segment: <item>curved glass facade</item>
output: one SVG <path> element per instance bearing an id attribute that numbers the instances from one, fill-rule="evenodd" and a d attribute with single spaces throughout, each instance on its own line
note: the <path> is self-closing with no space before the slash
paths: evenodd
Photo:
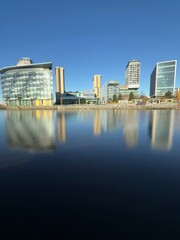
<path id="1" fill-rule="evenodd" d="M 52 105 L 53 95 L 53 91 L 52 68 L 52 64 L 48 67 L 42 64 L 40 66 L 33 64 L 35 66 L 29 65 L 25 66 L 11 67 L 7 68 L 1 72 L 1 78 L 2 92 L 3 98 L 6 103 L 10 105 L 44 105 L 48 106 Z"/>

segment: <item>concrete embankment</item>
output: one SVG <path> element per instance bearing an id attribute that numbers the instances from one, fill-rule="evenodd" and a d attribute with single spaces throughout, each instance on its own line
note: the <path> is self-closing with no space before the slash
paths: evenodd
<path id="1" fill-rule="evenodd" d="M 4 110 L 8 108 L 7 107 L 6 105 L 1 105 L 0 103 L 0 110 Z"/>
<path id="2" fill-rule="evenodd" d="M 168 109 L 179 109 L 180 111 L 180 105 L 176 104 L 172 103 L 174 104 L 153 104 L 145 105 L 127 104 L 108 104 L 90 105 L 68 105 L 56 106 L 56 109 L 60 111 L 73 110 L 143 110 Z"/>
<path id="3" fill-rule="evenodd" d="M 48 110 L 67 111 L 74 111 L 79 110 L 77 111 L 90 110 L 143 110 L 168 109 L 175 109 L 180 110 L 180 104 L 174 103 L 168 103 L 166 104 L 151 104 L 145 105 L 125 104 L 100 104 L 96 105 L 92 104 L 88 104 L 64 105 L 56 105 L 49 107 L 45 107 L 41 106 L 37 107 L 29 106 L 14 106 L 16 107 L 10 106 L 0 106 L 0 109 L 15 110 Z"/>

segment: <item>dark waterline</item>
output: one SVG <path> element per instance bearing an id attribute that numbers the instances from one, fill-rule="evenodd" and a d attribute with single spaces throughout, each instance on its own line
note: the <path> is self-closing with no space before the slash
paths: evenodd
<path id="1" fill-rule="evenodd" d="M 78 237 L 82 239 L 123 239 L 139 237 L 146 239 L 179 239 L 180 179 L 180 162 L 179 153 L 180 131 L 180 112 L 172 110 L 136 111 L 91 111 L 62 113 L 54 111 L 0 111 L 1 140 L 0 153 L 0 187 L 1 191 L 0 206 L 0 239 L 34 239 L 35 236 L 44 239 L 62 239 Z"/>

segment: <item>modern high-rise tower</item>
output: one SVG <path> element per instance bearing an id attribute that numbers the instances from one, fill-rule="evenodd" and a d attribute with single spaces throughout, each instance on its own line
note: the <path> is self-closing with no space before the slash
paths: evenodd
<path id="1" fill-rule="evenodd" d="M 171 60 L 173 61 L 158 62 L 155 67 L 151 75 L 150 80 L 150 95 L 151 97 L 155 97 L 164 96 L 169 90 L 173 95 L 175 94 L 175 90 L 176 72 L 177 60 Z"/>
<path id="2" fill-rule="evenodd" d="M 126 74 L 125 72 L 126 80 L 126 84 L 128 87 L 128 89 L 137 89 L 139 88 L 140 76 L 140 61 L 136 60 L 131 60 L 133 61 L 129 61 L 126 67 Z"/>
<path id="3" fill-rule="evenodd" d="M 100 92 L 101 86 L 101 75 L 94 75 L 93 80 L 93 89 L 94 93 L 98 99 L 99 97 L 100 99 L 101 94 L 101 90 Z"/>
<path id="4" fill-rule="evenodd" d="M 64 74 L 64 68 L 62 67 L 57 67 L 55 68 L 56 80 L 56 92 L 62 94 L 64 94 L 65 89 Z"/>

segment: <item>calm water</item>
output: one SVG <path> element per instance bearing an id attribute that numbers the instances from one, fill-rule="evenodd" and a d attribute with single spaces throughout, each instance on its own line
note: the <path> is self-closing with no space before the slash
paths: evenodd
<path id="1" fill-rule="evenodd" d="M 77 236 L 81 239 L 123 239 L 139 237 L 145 239 L 180 239 L 179 225 L 180 221 L 180 111 L 172 111 L 161 110 L 147 111 L 90 111 L 61 113 L 54 111 L 0 111 L 0 205 L 0 239 L 34 239 L 35 235 L 41 239 L 73 239 Z"/>

